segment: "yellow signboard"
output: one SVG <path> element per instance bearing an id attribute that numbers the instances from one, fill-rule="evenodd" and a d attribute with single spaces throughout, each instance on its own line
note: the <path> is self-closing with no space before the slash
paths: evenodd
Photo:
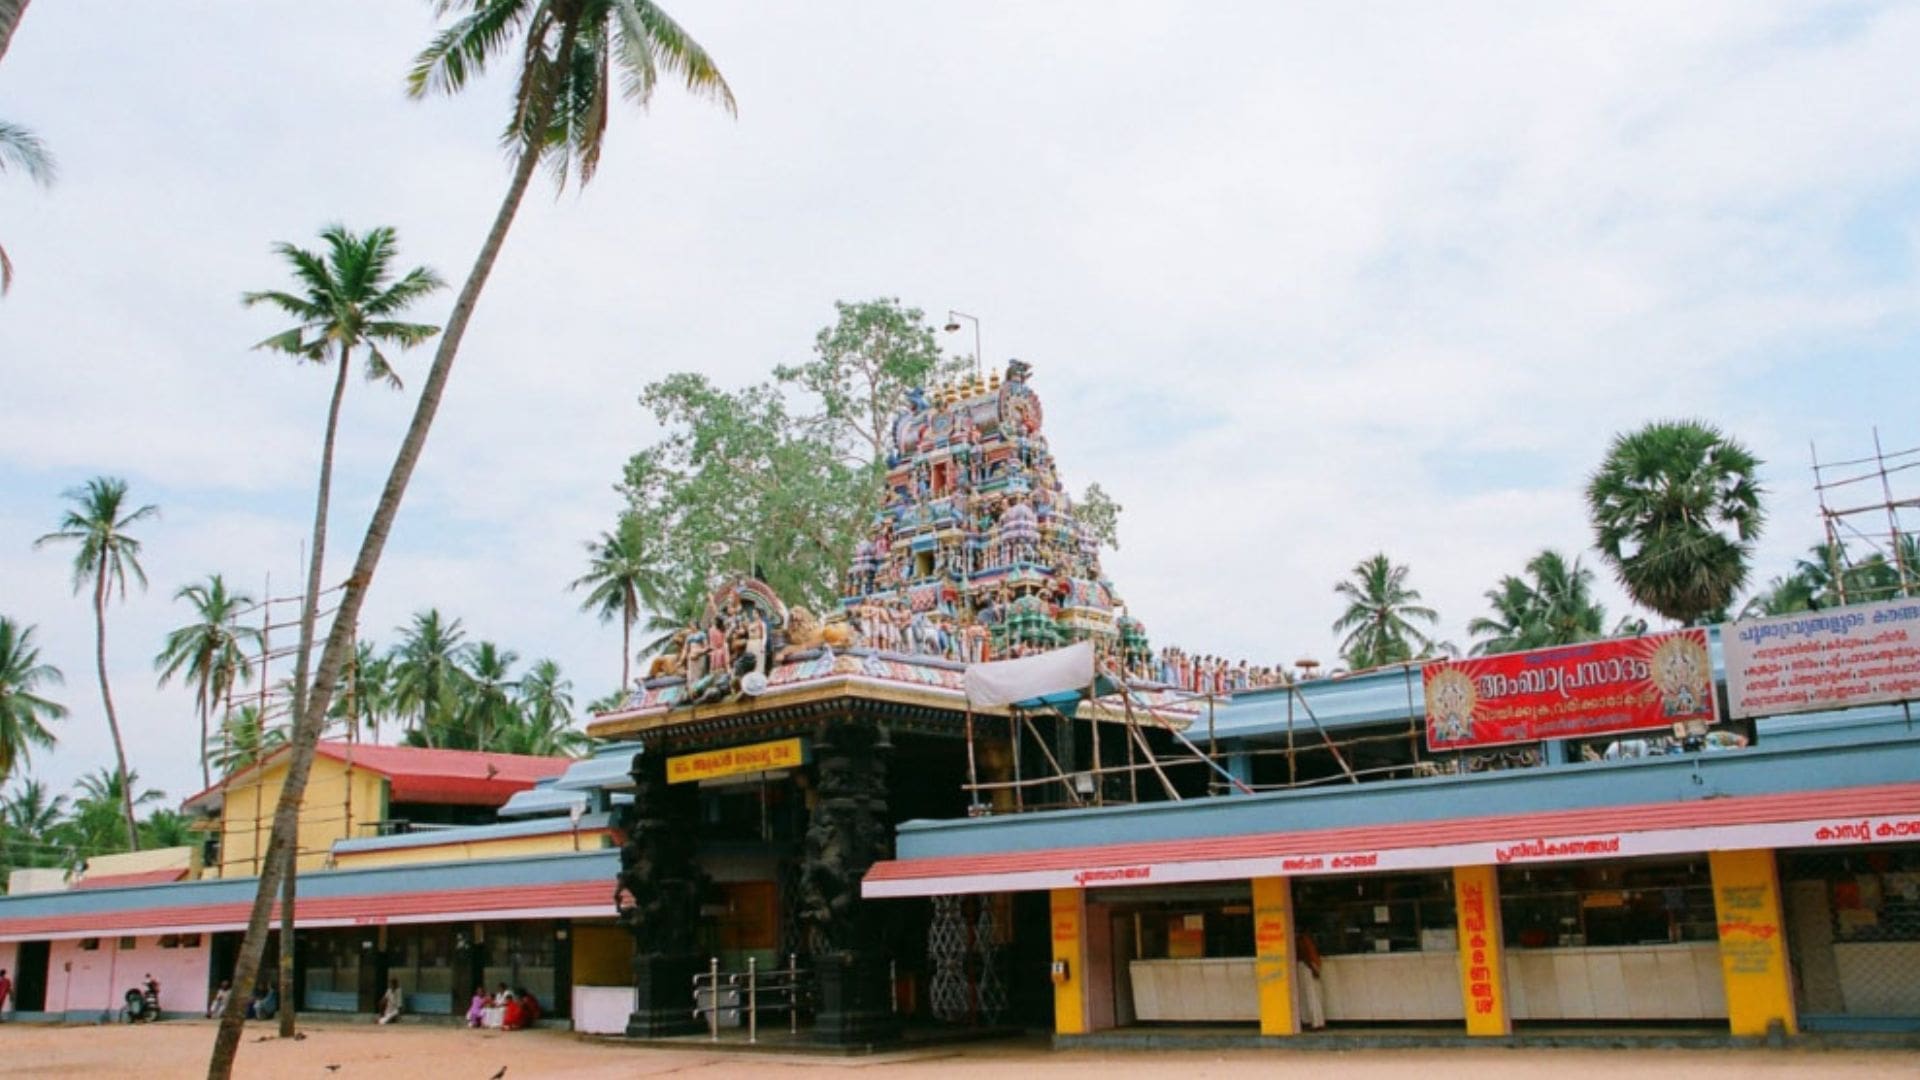
<path id="1" fill-rule="evenodd" d="M 805 760 L 805 744 L 801 737 L 669 757 L 667 761 L 667 778 L 669 783 L 691 782 L 735 775 L 801 766 Z"/>

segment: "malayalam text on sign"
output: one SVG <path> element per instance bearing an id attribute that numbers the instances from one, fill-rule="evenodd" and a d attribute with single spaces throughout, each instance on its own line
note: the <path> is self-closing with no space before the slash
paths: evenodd
<path id="1" fill-rule="evenodd" d="M 1912 699 L 1920 695 L 1920 600 L 1906 599 L 1732 623 L 1722 628 L 1730 713 L 1737 718 L 1823 710 Z"/>

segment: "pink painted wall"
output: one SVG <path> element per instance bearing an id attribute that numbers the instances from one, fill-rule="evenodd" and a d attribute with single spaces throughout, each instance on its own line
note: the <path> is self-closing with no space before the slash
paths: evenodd
<path id="1" fill-rule="evenodd" d="M 162 1011 L 178 1013 L 202 1013 L 206 1007 L 210 935 L 202 935 L 199 947 L 161 949 L 155 936 L 138 936 L 133 950 L 121 952 L 118 937 L 102 937 L 97 951 L 81 950 L 79 940 L 58 940 L 51 943 L 46 1006 L 48 1012 L 69 1014 L 74 1020 L 116 1011 L 122 1006 L 125 990 L 140 986 L 149 972 L 160 982 Z"/>
<path id="2" fill-rule="evenodd" d="M 0 970 L 6 971 L 10 980 L 14 983 L 18 983 L 17 956 L 17 944 L 10 942 L 0 942 Z M 5 1012 L 14 1012 L 17 1003 L 11 994 L 3 1007 Z"/>

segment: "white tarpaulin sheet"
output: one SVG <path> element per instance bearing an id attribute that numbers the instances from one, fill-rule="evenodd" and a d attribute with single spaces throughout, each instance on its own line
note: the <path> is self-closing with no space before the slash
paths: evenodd
<path id="1" fill-rule="evenodd" d="M 1004 706 L 1045 696 L 1087 689 L 1095 682 L 1095 654 L 1092 642 L 1081 643 L 1022 658 L 968 665 L 964 677 L 965 692 L 970 706 L 977 708 Z"/>

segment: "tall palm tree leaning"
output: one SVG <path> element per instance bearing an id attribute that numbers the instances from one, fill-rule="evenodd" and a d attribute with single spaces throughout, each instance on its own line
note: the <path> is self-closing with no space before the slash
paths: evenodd
<path id="1" fill-rule="evenodd" d="M 598 541 L 586 541 L 589 563 L 588 572 L 571 583 L 570 590 L 588 589 L 580 609 L 597 614 L 603 623 L 618 618 L 622 626 L 622 693 L 631 685 L 632 633 L 643 606 L 657 607 L 657 575 L 649 560 L 644 529 L 637 515 L 625 513 L 614 531 L 602 533 Z"/>
<path id="2" fill-rule="evenodd" d="M 1722 617 L 1746 580 L 1751 549 L 1763 526 L 1762 492 L 1755 475 L 1760 462 L 1745 448 L 1710 425 L 1694 421 L 1664 421 L 1616 436 L 1604 461 L 1589 482 L 1586 494 L 1598 549 L 1636 603 L 1687 626 L 1707 617 Z"/>
<path id="3" fill-rule="evenodd" d="M 196 712 L 199 718 L 203 788 L 211 786 L 209 758 L 209 719 L 214 709 L 230 699 L 232 688 L 251 679 L 252 666 L 245 649 L 260 644 L 260 630 L 239 624 L 236 616 L 255 602 L 247 593 L 229 591 L 221 574 L 210 574 L 205 582 L 183 586 L 173 598 L 190 602 L 195 620 L 170 632 L 154 662 L 163 689 L 175 676 L 182 676 L 193 685 Z"/>
<path id="4" fill-rule="evenodd" d="M 438 333 L 437 327 L 400 321 L 395 316 L 444 283 L 428 268 L 415 268 L 396 281 L 389 280 L 397 245 L 394 230 L 381 226 L 359 237 L 338 224 L 322 230 L 327 249 L 325 256 L 282 242 L 273 249 L 290 263 L 300 292 L 268 291 L 243 294 L 243 305 L 270 304 L 297 320 L 296 325 L 256 345 L 314 363 L 336 362 L 336 373 L 325 426 L 306 588 L 302 597 L 291 698 L 293 715 L 302 713 L 307 694 L 313 640 L 323 577 L 327 519 L 337 425 L 354 349 L 366 346 L 366 378 L 400 388 L 401 381 L 380 350 L 381 343 L 408 348 Z M 289 877 L 283 905 L 283 942 L 293 941 L 293 879 Z M 292 1004 L 292 948 L 281 966 L 281 999 Z M 284 1036 L 292 1036 L 296 1011 L 289 1007 L 282 1012 L 280 1027 Z"/>
<path id="5" fill-rule="evenodd" d="M 133 526 L 157 516 L 159 508 L 150 504 L 127 510 L 128 484 L 121 478 L 96 477 L 64 494 L 73 503 L 63 517 L 59 529 L 35 540 L 36 549 L 55 543 L 73 543 L 79 545 L 73 561 L 73 588 L 77 595 L 92 578 L 94 611 L 96 618 L 96 659 L 103 704 L 115 749 L 118 774 L 123 780 L 129 773 L 124 742 L 111 694 L 107 669 L 105 616 L 107 599 L 116 586 L 124 599 L 129 569 L 143 589 L 148 581 L 138 559 L 142 544 L 127 531 Z M 130 795 L 123 804 L 130 850 L 139 850 L 138 827 Z M 130 789 L 124 782 L 120 788 L 124 796 Z"/>
<path id="6" fill-rule="evenodd" d="M 734 109 L 733 93 L 704 49 L 651 0 L 437 0 L 439 13 L 462 12 L 420 54 L 410 78 L 410 94 L 456 93 L 519 38 L 519 73 L 505 141 L 515 161 L 507 191 L 450 313 L 411 420 L 373 514 L 335 616 L 304 708 L 299 713 L 267 855 L 234 976 L 238 985 L 250 985 L 263 951 L 271 902 L 290 861 L 298 813 L 324 717 L 341 670 L 352 652 L 357 617 L 441 400 L 464 334 L 536 167 L 548 159 L 563 182 L 570 167 L 587 183 L 598 164 L 611 95 L 610 68 L 621 68 L 620 94 L 644 108 L 663 73 L 681 78 L 690 91 Z M 228 1078 L 243 1027 L 244 1003 L 236 996 L 224 1013 L 209 1063 L 209 1078 Z"/>
<path id="7" fill-rule="evenodd" d="M 60 685 L 64 680 L 58 668 L 40 662 L 39 651 L 33 640 L 34 627 L 16 624 L 11 618 L 0 616 L 0 785 L 6 782 L 16 764 L 26 760 L 30 747 L 51 748 L 57 739 L 44 725 L 63 718 L 68 713 L 64 707 L 38 694 L 42 686 Z"/>
<path id="8" fill-rule="evenodd" d="M 1392 564 L 1384 553 L 1378 553 L 1354 566 L 1350 579 L 1335 584 L 1334 592 L 1349 601 L 1348 608 L 1331 626 L 1335 633 L 1346 633 L 1340 652 L 1350 669 L 1357 670 L 1410 660 L 1434 648 L 1435 643 L 1413 622 L 1437 623 L 1439 617 L 1433 609 L 1420 605 L 1421 593 L 1406 586 L 1408 566 Z"/>

